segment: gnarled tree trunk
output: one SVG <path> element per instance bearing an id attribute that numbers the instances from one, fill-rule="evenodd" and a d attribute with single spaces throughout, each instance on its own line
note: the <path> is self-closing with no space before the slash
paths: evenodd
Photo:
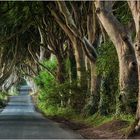
<path id="1" fill-rule="evenodd" d="M 65 79 L 64 75 L 65 77 L 65 64 L 64 59 L 60 56 L 56 56 L 57 58 L 58 63 L 57 74 L 57 79 L 59 83 L 64 83 Z"/>
<path id="2" fill-rule="evenodd" d="M 77 78 L 79 81 L 79 85 L 82 87 L 84 87 L 86 82 L 85 77 L 86 68 L 85 67 L 85 55 L 83 49 L 83 43 L 80 39 L 80 34 L 77 27 L 76 26 L 73 19 L 71 14 L 64 1 L 59 1 L 57 2 L 60 12 L 49 8 L 56 21 L 66 34 L 69 38 L 72 44 L 75 58 L 76 62 L 77 72 Z M 62 20 L 63 16 L 65 20 Z"/>
<path id="3" fill-rule="evenodd" d="M 114 44 L 117 51 L 119 62 L 119 81 L 120 93 L 119 98 L 120 104 L 119 109 L 117 109 L 118 113 L 121 111 L 128 113 L 133 112 L 135 112 L 135 108 L 131 106 L 131 105 L 136 98 L 137 88 L 137 68 L 135 55 L 132 43 L 129 37 L 127 32 L 123 26 L 115 17 L 112 13 L 112 7 L 111 7 L 113 3 L 111 2 L 104 2 L 97 0 L 95 3 L 96 8 L 96 12 L 98 17 L 109 36 L 112 41 Z"/>
<path id="4" fill-rule="evenodd" d="M 139 86 L 138 99 L 137 109 L 136 116 L 136 120 L 131 129 L 129 134 L 127 135 L 131 135 L 134 131 L 134 127 L 137 131 L 138 130 L 140 129 L 140 1 L 136 0 L 137 1 L 128 1 L 128 4 L 130 8 L 135 24 L 136 37 L 135 38 L 134 48 L 136 56 L 138 67 L 138 76 L 139 82 L 138 80 L 139 84 L 138 82 Z"/>

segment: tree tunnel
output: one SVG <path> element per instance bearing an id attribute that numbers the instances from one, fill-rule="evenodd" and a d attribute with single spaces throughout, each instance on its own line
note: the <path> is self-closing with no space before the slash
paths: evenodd
<path id="1" fill-rule="evenodd" d="M 140 78 L 139 62 L 140 34 L 140 3 L 138 0 L 132 1 L 104 1 L 97 0 L 93 1 L 24 1 L 20 2 L 16 1 L 1 1 L 0 4 L 0 93 L 4 93 L 7 94 L 15 86 L 24 85 L 28 85 L 32 88 L 35 98 L 43 109 L 49 107 L 56 112 L 61 108 L 64 109 L 69 108 L 73 110 L 77 113 L 83 114 L 84 116 L 98 114 L 98 112 L 101 116 L 113 114 L 118 115 L 123 113 L 132 115 L 136 114 L 136 120 L 137 126 L 140 116 L 140 102 L 139 98 Z"/>

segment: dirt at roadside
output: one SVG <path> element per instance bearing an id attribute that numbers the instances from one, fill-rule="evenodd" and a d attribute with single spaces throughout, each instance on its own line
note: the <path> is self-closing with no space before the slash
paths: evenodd
<path id="1" fill-rule="evenodd" d="M 100 126 L 96 127 L 90 126 L 86 124 L 77 122 L 63 118 L 64 117 L 60 117 L 54 116 L 55 117 L 50 117 L 48 118 L 60 124 L 62 128 L 63 127 L 66 127 L 75 131 L 78 133 L 80 133 L 84 138 L 89 139 L 120 139 L 124 138 L 124 134 L 123 129 L 127 128 L 129 124 L 127 121 L 118 120 L 114 120 L 106 123 Z"/>

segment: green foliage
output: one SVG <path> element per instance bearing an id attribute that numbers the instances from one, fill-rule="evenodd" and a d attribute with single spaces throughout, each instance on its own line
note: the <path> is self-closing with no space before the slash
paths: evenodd
<path id="1" fill-rule="evenodd" d="M 56 94 L 55 93 L 53 87 L 55 87 L 56 83 L 56 82 L 53 76 L 51 75 L 46 71 L 41 71 L 37 77 L 35 79 L 36 84 L 37 84 L 40 89 L 38 99 L 39 103 L 42 108 L 46 108 L 46 106 L 48 106 L 50 104 L 57 105 L 58 102 L 56 102 L 57 98 L 59 101 L 58 97 L 60 97 Z M 49 67 L 51 67 L 51 71 L 52 70 L 56 68 L 56 63 L 53 61 L 49 62 L 51 61 L 48 61 L 43 63 Z"/>
<path id="2" fill-rule="evenodd" d="M 105 123 L 113 120 L 112 116 L 102 116 L 97 113 L 91 116 L 86 118 L 85 121 L 85 122 L 94 126 L 99 126 Z"/>
<path id="3" fill-rule="evenodd" d="M 11 87 L 8 91 L 8 95 L 10 96 L 14 96 L 19 94 L 19 89 L 21 85 L 17 84 L 17 85 Z"/>
<path id="4" fill-rule="evenodd" d="M 108 76 L 111 73 L 115 74 L 115 72 L 117 76 L 118 72 L 118 61 L 117 54 L 115 48 L 113 44 L 109 39 L 108 41 L 104 42 L 98 50 L 99 54 L 97 61 L 97 74 L 101 74 L 105 76 L 104 77 Z"/>
<path id="5" fill-rule="evenodd" d="M 0 108 L 3 108 L 5 106 L 8 99 L 8 94 L 5 92 L 0 91 Z"/>
<path id="6" fill-rule="evenodd" d="M 115 116 L 112 118 L 117 119 L 128 121 L 131 123 L 135 121 L 135 115 L 127 114 L 120 114 L 118 115 L 113 115 Z"/>
<path id="7" fill-rule="evenodd" d="M 100 93 L 100 98 L 99 109 L 100 113 L 104 115 L 115 112 L 116 108 L 116 98 L 113 97 L 116 96 L 118 92 L 118 72 L 119 68 L 118 63 L 117 54 L 111 41 L 108 41 L 101 45 L 101 46 L 98 51 L 99 51 L 99 56 L 97 60 L 97 74 L 102 75 L 102 79 Z"/>
<path id="8" fill-rule="evenodd" d="M 7 93 L 5 92 L 0 92 L 0 100 L 4 99 L 5 101 L 7 98 Z"/>
<path id="9" fill-rule="evenodd" d="M 64 116 L 69 116 L 70 114 L 74 114 L 74 110 L 70 106 L 68 103 L 68 100 L 74 98 L 75 98 L 74 93 L 72 94 L 69 93 L 69 89 L 73 90 L 77 90 L 77 88 L 73 86 L 71 86 L 69 82 L 66 82 L 62 84 L 60 84 L 49 74 L 45 71 L 41 71 L 43 72 L 40 72 L 39 76 L 35 78 L 36 83 L 40 88 L 39 94 L 38 97 L 38 106 L 40 110 L 41 110 L 48 115 L 54 116 L 55 115 Z M 52 64 L 47 64 L 51 66 L 51 65 L 55 66 Z"/>
<path id="10" fill-rule="evenodd" d="M 57 61 L 55 56 L 53 56 L 52 55 L 51 60 L 47 60 L 42 62 L 43 64 L 43 65 L 47 66 L 50 70 L 51 71 L 55 71 L 57 67 Z"/>
<path id="11" fill-rule="evenodd" d="M 82 89 L 77 87 L 77 82 L 75 82 L 72 84 L 68 83 L 70 82 L 68 81 L 62 84 L 60 84 L 51 76 L 46 72 L 41 72 L 39 76 L 41 77 L 36 80 L 37 85 L 41 88 L 40 89 L 38 97 L 38 102 L 42 108 L 49 108 L 51 105 L 51 109 L 53 105 L 54 108 L 61 107 L 70 107 L 79 109 L 80 104 L 79 106 L 80 102 L 78 102 L 81 97 L 81 91 Z M 79 94 L 77 94 L 78 92 Z"/>
<path id="12" fill-rule="evenodd" d="M 126 1 L 119 1 L 115 3 L 114 8 L 114 14 L 119 21 L 124 24 L 124 25 L 130 23 L 128 22 L 132 21 L 132 15 L 129 7 Z"/>
<path id="13" fill-rule="evenodd" d="M 29 7 L 29 3 L 25 2 L 5 2 L 4 4 L 3 2 L 3 7 L 2 5 L 0 9 L 4 14 L 1 15 L 1 17 L 0 24 L 3 29 L 3 25 L 4 27 L 6 32 L 4 33 L 8 32 L 6 33 L 12 33 L 24 27 L 25 28 L 27 29 L 31 22 L 32 23 L 31 13 L 30 12 Z"/>
<path id="14" fill-rule="evenodd" d="M 69 107 L 63 107 L 65 108 L 61 107 L 49 106 L 47 108 L 43 108 L 43 107 L 39 105 L 40 106 L 38 106 L 40 110 L 41 110 L 48 116 L 59 116 L 68 118 L 72 118 L 76 116 L 77 115 L 73 109 Z"/>
<path id="15" fill-rule="evenodd" d="M 55 78 L 46 71 L 42 70 L 39 74 L 35 79 L 35 81 L 38 87 L 40 88 L 38 98 L 38 106 L 44 110 L 48 109 L 49 114 L 50 114 L 51 111 L 49 111 L 50 110 L 52 110 L 52 114 L 57 111 L 54 109 L 61 108 L 71 108 L 75 110 L 76 111 L 80 111 L 82 108 L 84 104 L 85 96 L 86 95 L 85 92 L 83 94 L 84 88 L 85 87 L 80 87 L 76 85 L 78 85 L 78 81 L 74 81 L 74 79 L 72 83 L 68 80 L 63 83 L 60 84 Z M 56 71 L 56 69 L 57 63 L 55 59 L 52 60 L 43 62 L 43 64 L 47 66 L 51 71 Z"/>

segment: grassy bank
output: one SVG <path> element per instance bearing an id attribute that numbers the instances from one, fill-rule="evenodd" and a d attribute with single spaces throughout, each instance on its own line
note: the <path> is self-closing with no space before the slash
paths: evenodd
<path id="1" fill-rule="evenodd" d="M 105 123 L 115 120 L 119 120 L 126 121 L 130 124 L 134 122 L 135 118 L 135 116 L 123 114 L 119 115 L 121 116 L 116 116 L 115 114 L 104 116 L 103 116 L 98 113 L 95 114 L 91 116 L 85 116 L 81 114 L 77 114 L 73 109 L 69 108 L 63 108 L 49 107 L 45 108 L 39 104 L 40 105 L 37 105 L 40 111 L 41 110 L 46 116 L 53 117 L 62 117 L 66 119 L 72 120 L 78 122 L 90 125 L 91 126 L 99 126 L 104 124 Z"/>
<path id="2" fill-rule="evenodd" d="M 91 139 L 94 138 L 100 139 L 104 138 L 111 139 L 120 138 L 125 138 L 126 134 L 128 134 L 129 131 L 135 119 L 135 116 L 123 114 L 116 116 L 115 114 L 103 116 L 98 113 L 95 114 L 90 116 L 85 116 L 82 114 L 80 114 L 76 113 L 74 109 L 70 108 L 62 108 L 50 105 L 46 105 L 45 103 L 40 101 L 36 98 L 38 96 L 34 96 L 33 98 L 34 102 L 36 105 L 37 109 L 41 111 L 46 117 L 56 122 L 65 127 L 65 126 L 79 133 L 85 138 Z M 99 132 L 98 134 L 96 133 Z M 105 134 L 110 134 L 108 135 Z"/>

